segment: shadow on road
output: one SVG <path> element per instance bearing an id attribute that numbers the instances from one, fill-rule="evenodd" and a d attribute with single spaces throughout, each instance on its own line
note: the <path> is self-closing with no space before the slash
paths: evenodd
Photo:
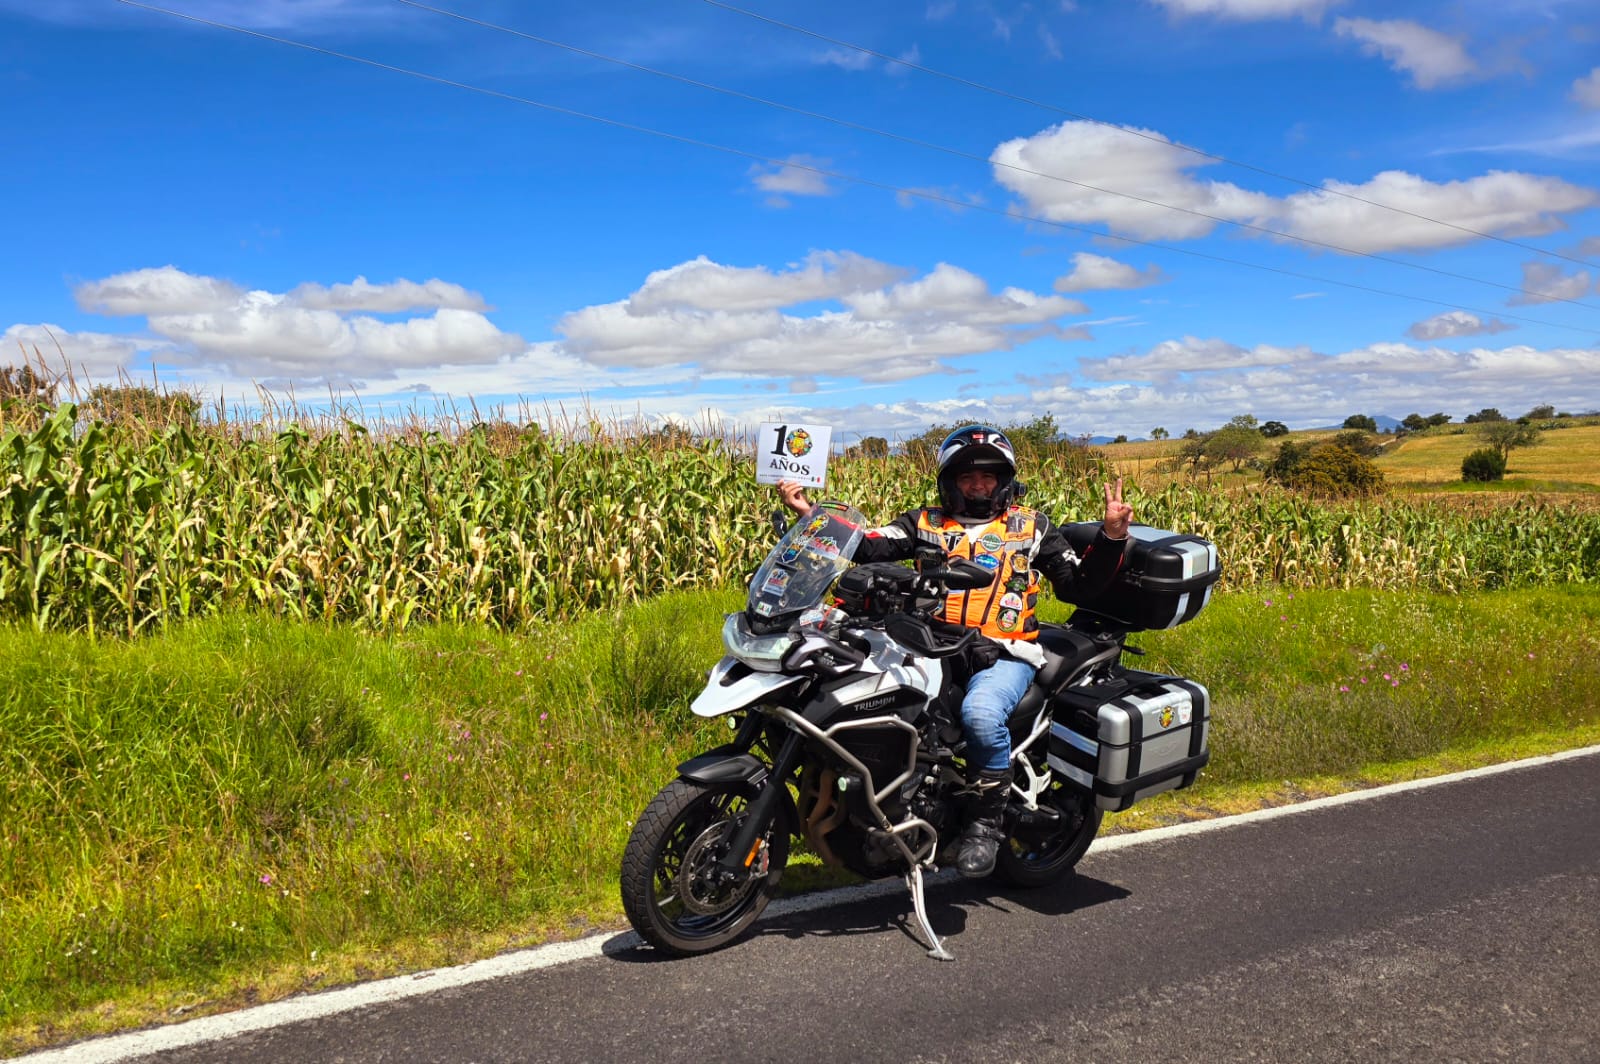
<path id="1" fill-rule="evenodd" d="M 1052 886 L 1032 890 L 1006 887 L 989 880 L 967 881 L 946 873 L 929 882 L 927 896 L 930 923 L 940 937 L 960 935 L 965 929 L 969 912 L 982 905 L 1004 912 L 1015 906 L 1045 916 L 1065 916 L 1103 903 L 1119 901 L 1132 895 L 1126 888 L 1078 874 Z M 792 939 L 846 937 L 898 932 L 921 944 L 922 938 L 914 917 L 909 891 L 888 890 L 870 897 L 807 907 L 801 910 L 763 916 L 742 939 L 779 935 Z M 604 951 L 611 960 L 629 963 L 657 963 L 675 959 L 642 944 L 635 935 L 627 935 L 617 948 Z"/>

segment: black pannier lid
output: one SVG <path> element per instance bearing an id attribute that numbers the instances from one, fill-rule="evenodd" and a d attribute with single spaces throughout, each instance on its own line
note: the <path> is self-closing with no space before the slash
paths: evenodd
<path id="1" fill-rule="evenodd" d="M 1211 589 L 1222 573 L 1216 546 L 1202 537 L 1168 531 L 1137 524 L 1130 527 L 1131 545 L 1122 570 L 1104 595 L 1078 602 L 1079 608 L 1104 616 L 1133 629 L 1169 629 L 1192 619 L 1209 600 Z M 1101 522 L 1081 522 L 1064 525 L 1062 531 L 1075 551 L 1085 553 L 1101 530 Z"/>

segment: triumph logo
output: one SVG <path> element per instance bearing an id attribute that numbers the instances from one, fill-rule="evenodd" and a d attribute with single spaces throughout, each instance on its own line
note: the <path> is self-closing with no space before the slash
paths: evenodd
<path id="1" fill-rule="evenodd" d="M 895 696 L 892 695 L 888 696 L 883 696 L 855 704 L 852 708 L 863 711 L 868 711 L 882 708 L 891 704 L 895 701 Z"/>

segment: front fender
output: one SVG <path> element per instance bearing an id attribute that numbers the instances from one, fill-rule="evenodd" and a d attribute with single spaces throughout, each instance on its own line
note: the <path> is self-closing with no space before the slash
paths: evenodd
<path id="1" fill-rule="evenodd" d="M 712 786 L 732 785 L 747 798 L 752 799 L 765 786 L 776 784 L 781 788 L 779 814 L 784 830 L 793 835 L 799 835 L 799 815 L 793 796 L 781 782 L 771 780 L 768 765 L 753 754 L 744 752 L 731 744 L 702 753 L 678 766 L 678 774 L 685 780 Z"/>
<path id="2" fill-rule="evenodd" d="M 691 704 L 691 712 L 700 717 L 717 717 L 770 699 L 778 692 L 804 682 L 804 678 L 787 674 L 753 671 L 733 657 L 725 657 L 711 670 L 706 686 Z"/>

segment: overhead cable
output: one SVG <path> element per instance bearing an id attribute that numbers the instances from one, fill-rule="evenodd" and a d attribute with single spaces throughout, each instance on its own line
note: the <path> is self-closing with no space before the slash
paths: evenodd
<path id="1" fill-rule="evenodd" d="M 1187 152 L 1208 160 L 1237 167 L 1323 193 L 1340 197 L 1538 254 L 1564 260 L 1587 268 L 1600 268 L 1596 263 L 1489 233 L 1361 196 L 1354 193 L 1281 173 L 1177 142 L 1114 122 L 1074 111 L 884 53 L 718 0 L 702 0 L 710 5 L 912 70 L 993 95 L 1108 128 Z"/>
<path id="2" fill-rule="evenodd" d="M 1113 189 L 1001 161 L 758 96 L 648 66 L 420 2 L 416 0 L 394 0 L 406 6 L 456 19 L 462 22 L 698 88 L 895 141 L 1018 173 L 1076 186 L 1100 194 L 1109 195 L 1306 245 L 1496 288 L 1546 302 L 1561 302 L 1591 309 L 1600 309 L 1592 303 L 1464 274 L 1437 267 L 1344 246 Z"/>
<path id="3" fill-rule="evenodd" d="M 123 5 L 442 85 L 620 129 L 735 156 L 768 165 L 809 172 L 816 175 L 953 207 L 1103 237 L 1101 232 L 1087 227 L 1010 210 L 969 203 L 924 190 L 890 184 L 698 139 L 455 80 L 316 45 L 133 0 L 115 0 Z M 1497 311 L 1490 311 L 1419 295 L 1393 291 L 1125 236 L 1110 238 L 1119 242 L 1373 294 L 1598 336 L 1600 331 Z"/>

